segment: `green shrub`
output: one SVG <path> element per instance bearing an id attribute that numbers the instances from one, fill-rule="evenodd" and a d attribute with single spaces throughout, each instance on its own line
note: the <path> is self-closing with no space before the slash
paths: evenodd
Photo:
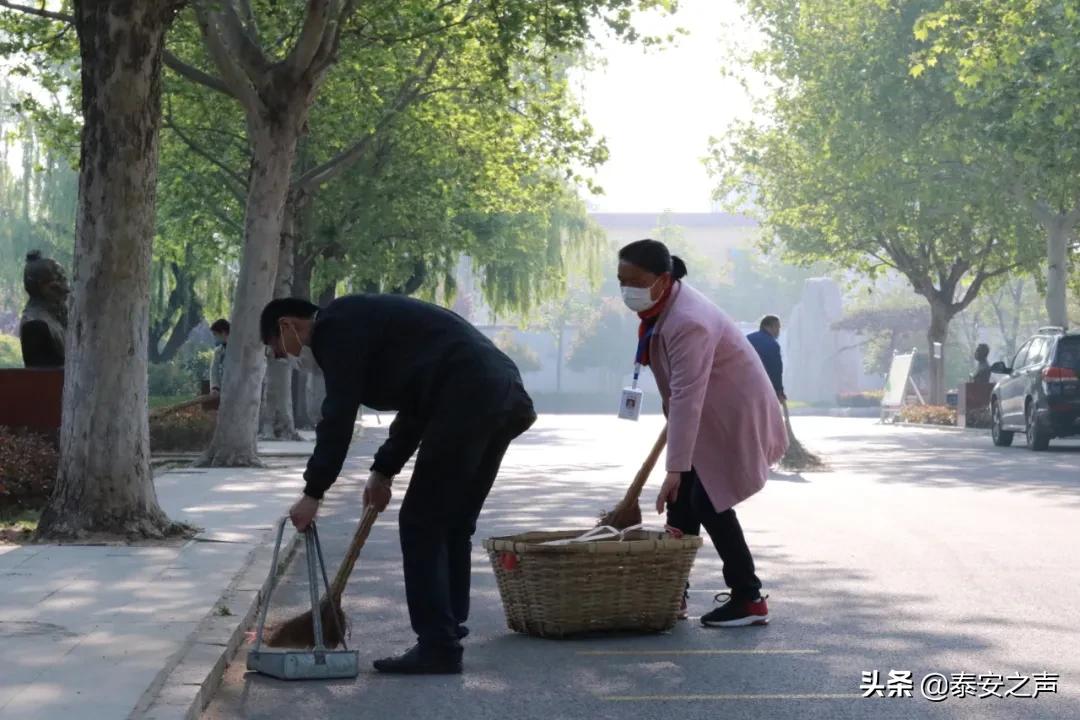
<path id="1" fill-rule="evenodd" d="M 933 425 L 956 426 L 956 409 L 948 406 L 910 405 L 902 407 L 898 415 L 899 420 L 903 422 Z"/>
<path id="2" fill-rule="evenodd" d="M 884 392 L 870 391 L 869 392 L 843 393 L 839 395 L 837 403 L 839 407 L 880 407 Z"/>
<path id="3" fill-rule="evenodd" d="M 0 507 L 9 509 L 41 507 L 51 494 L 57 472 L 59 452 L 55 438 L 37 432 L 0 427 Z"/>
<path id="4" fill-rule="evenodd" d="M 149 395 L 154 396 L 160 396 L 173 397 L 181 395 L 189 395 L 198 392 L 198 385 L 192 378 L 189 372 L 178 363 L 163 363 L 149 365 Z"/>
<path id="5" fill-rule="evenodd" d="M 192 397 L 199 394 L 201 383 L 208 380 L 210 366 L 213 354 L 213 349 L 185 352 L 168 363 L 151 363 L 149 367 L 149 395 L 167 398 Z"/>
<path id="6" fill-rule="evenodd" d="M 186 354 L 176 361 L 190 377 L 194 388 L 193 392 L 197 392 L 201 382 L 209 379 L 209 373 L 214 351 L 211 347 L 203 350 L 195 351 Z"/>
<path id="7" fill-rule="evenodd" d="M 13 335 L 0 334 L 0 368 L 21 368 L 24 366 L 19 338 Z"/>

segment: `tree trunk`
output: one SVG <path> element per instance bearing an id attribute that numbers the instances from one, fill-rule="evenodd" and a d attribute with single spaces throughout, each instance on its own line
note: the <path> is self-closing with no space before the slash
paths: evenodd
<path id="1" fill-rule="evenodd" d="M 308 382 L 309 392 L 307 398 L 308 412 L 314 428 L 321 420 L 321 407 L 326 395 L 324 379 L 319 375 L 308 375 Z M 336 291 L 335 286 L 331 285 L 320 294 L 317 305 L 324 307 L 334 300 Z"/>
<path id="2" fill-rule="evenodd" d="M 556 394 L 562 394 L 562 375 L 564 355 L 564 346 L 565 322 L 560 320 L 557 336 L 557 353 L 556 376 Z"/>
<path id="3" fill-rule="evenodd" d="M 292 385 L 293 373 L 288 364 L 282 361 L 272 361 L 268 366 L 263 403 L 261 408 L 260 435 L 265 440 L 301 440 L 294 424 L 292 402 Z M 274 291 L 274 298 L 290 297 L 292 293 L 296 220 L 296 203 L 291 196 L 285 206 L 280 239 L 278 268 Z"/>
<path id="4" fill-rule="evenodd" d="M 945 346 L 948 335 L 948 327 L 951 319 L 948 308 L 942 304 L 931 302 L 931 320 L 928 332 L 929 365 L 930 379 L 930 396 L 925 400 L 932 405 L 944 405 L 946 392 L 945 385 Z M 941 351 L 941 357 L 936 359 L 934 351 L 935 343 L 940 343 Z"/>
<path id="5" fill-rule="evenodd" d="M 41 518 L 37 535 L 48 539 L 80 538 L 92 533 L 131 538 L 160 537 L 184 530 L 159 508 L 150 465 L 147 387 L 150 284 L 160 121 L 161 64 L 164 36 L 173 14 L 172 3 L 95 2 L 75 1 L 75 23 L 80 43 L 83 125 L 81 141 L 79 200 L 74 253 L 73 298 L 67 336 L 60 461 L 55 489 Z"/>
<path id="6" fill-rule="evenodd" d="M 258 127 L 249 127 L 249 135 L 252 139 L 252 156 L 249 185 L 245 214 L 245 243 L 233 306 L 230 336 L 225 358 L 223 386 L 217 424 L 210 446 L 199 462 L 202 467 L 260 466 L 257 454 L 257 436 L 261 395 L 266 363 L 259 328 L 260 313 L 273 294 L 276 277 L 283 216 L 300 123 L 296 118 L 282 118 L 275 122 L 261 121 Z"/>
<path id="7" fill-rule="evenodd" d="M 311 299 L 311 284 L 314 259 L 305 246 L 306 239 L 302 230 L 297 233 L 294 248 L 293 285 L 292 290 L 293 296 L 309 300 Z M 292 379 L 293 410 L 295 427 L 299 429 L 310 429 L 314 428 L 314 421 L 308 407 L 309 385 L 312 379 L 308 373 L 295 372 Z"/>
<path id="8" fill-rule="evenodd" d="M 1006 359 L 1007 363 L 1011 361 L 1017 351 L 1023 307 L 1023 297 L 1026 284 L 1026 280 L 1022 277 L 1016 281 L 1018 283 L 1013 293 L 1014 303 L 1014 313 L 1011 331 L 1008 342 L 1008 354 Z"/>
<path id="9" fill-rule="evenodd" d="M 1046 307 L 1049 324 L 1066 328 L 1068 327 L 1067 305 L 1067 257 L 1069 242 L 1072 235 L 1072 220 L 1068 215 L 1057 213 L 1044 226 L 1047 232 L 1047 272 Z"/>
<path id="10" fill-rule="evenodd" d="M 150 362 L 155 363 L 169 362 L 175 357 L 193 330 L 204 321 L 202 305 L 195 291 L 195 278 L 187 269 L 174 262 L 171 269 L 176 285 L 170 294 L 166 308 L 160 321 L 150 326 Z M 169 338 L 161 348 L 161 341 L 167 333 Z"/>

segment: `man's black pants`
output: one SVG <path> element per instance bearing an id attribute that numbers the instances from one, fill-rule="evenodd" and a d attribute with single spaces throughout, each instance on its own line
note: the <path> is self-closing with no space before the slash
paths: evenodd
<path id="1" fill-rule="evenodd" d="M 472 537 L 479 515 L 511 441 L 528 429 L 537 418 L 529 402 L 516 412 L 471 419 L 457 424 L 441 423 L 421 443 L 412 477 L 399 514 L 399 528 L 403 559 L 407 602 L 412 626 L 422 647 L 452 649 L 461 648 L 457 630 L 469 617 Z"/>
<path id="2" fill-rule="evenodd" d="M 735 599 L 754 600 L 760 596 L 761 583 L 755 573 L 754 561 L 748 547 L 740 524 L 733 508 L 718 513 L 714 508 L 696 472 L 692 470 L 683 474 L 676 502 L 668 508 L 667 524 L 689 535 L 700 535 L 701 525 L 705 528 L 723 562 L 723 576 Z"/>

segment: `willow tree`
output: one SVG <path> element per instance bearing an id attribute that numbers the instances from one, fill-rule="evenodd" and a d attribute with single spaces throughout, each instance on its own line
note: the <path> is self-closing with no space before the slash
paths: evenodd
<path id="1" fill-rule="evenodd" d="M 913 31 L 918 18 L 936 7 L 935 0 L 842 2 L 838 0 L 746 0 L 746 5 L 765 33 L 766 48 L 755 57 L 755 69 L 777 79 L 775 92 L 764 102 L 762 123 L 744 125 L 714 149 L 713 168 L 723 179 L 721 193 L 734 191 L 763 218 L 766 238 L 783 248 L 789 258 L 803 264 L 824 260 L 871 276 L 890 270 L 902 275 L 929 305 L 928 347 L 933 402 L 944 403 L 944 354 L 950 320 L 972 303 L 989 280 L 1036 262 L 1036 228 L 1019 202 L 1003 192 L 1004 167 L 996 163 L 994 153 L 955 98 L 948 78 L 936 71 L 913 77 L 910 58 L 921 49 Z"/>

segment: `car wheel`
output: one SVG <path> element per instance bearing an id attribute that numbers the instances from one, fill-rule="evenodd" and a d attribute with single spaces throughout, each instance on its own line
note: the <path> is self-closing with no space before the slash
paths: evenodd
<path id="1" fill-rule="evenodd" d="M 1036 406 L 1033 402 L 1029 402 L 1027 406 L 1026 414 L 1026 436 L 1028 448 L 1034 451 L 1043 451 L 1048 449 L 1050 440 L 1050 433 L 1037 422 Z"/>
<path id="2" fill-rule="evenodd" d="M 1002 418 L 999 403 L 995 400 L 992 404 L 992 415 L 991 432 L 994 445 L 1002 447 L 1007 447 L 1012 444 L 1014 437 L 1014 431 L 1007 431 L 1002 428 Z"/>

